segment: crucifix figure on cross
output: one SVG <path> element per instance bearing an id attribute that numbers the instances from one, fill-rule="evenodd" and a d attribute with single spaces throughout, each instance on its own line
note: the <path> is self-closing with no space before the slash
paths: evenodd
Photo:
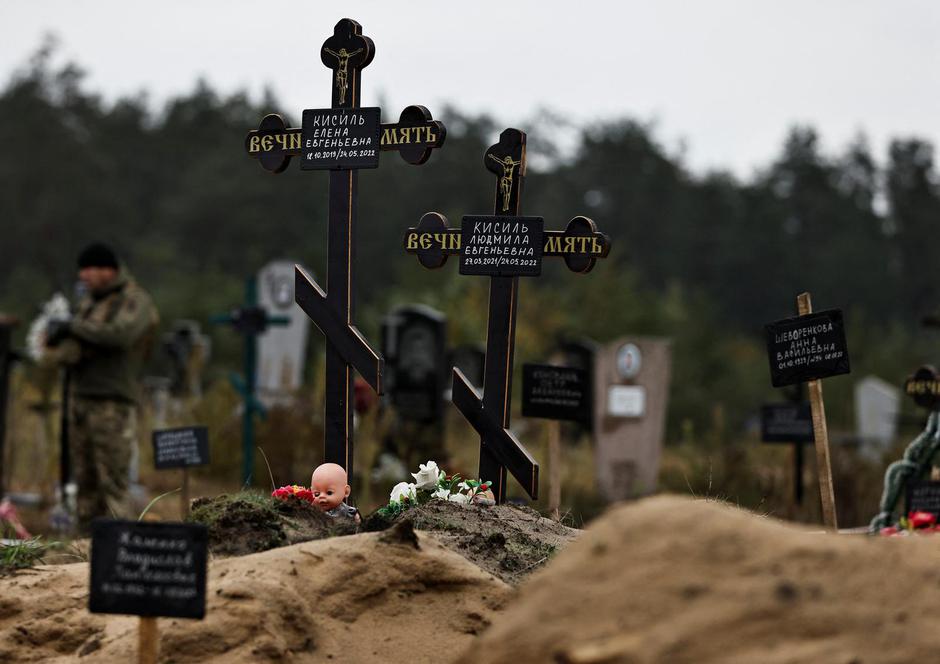
<path id="1" fill-rule="evenodd" d="M 299 157 L 302 170 L 329 170 L 329 199 L 327 289 L 323 289 L 298 265 L 295 269 L 295 300 L 326 337 L 326 367 L 324 461 L 340 464 L 353 479 L 353 440 L 354 370 L 360 374 L 378 395 L 383 393 L 384 361 L 354 325 L 355 301 L 354 284 L 355 234 L 358 212 L 358 168 L 378 168 L 380 151 L 396 150 L 405 161 L 416 166 L 425 163 L 433 150 L 443 145 L 446 133 L 442 122 L 434 121 L 426 107 L 415 105 L 404 108 L 397 123 L 380 124 L 380 108 L 360 108 L 361 72 L 375 57 L 375 43 L 363 33 L 360 24 L 350 19 L 342 19 L 336 24 L 333 35 L 324 42 L 320 52 L 322 64 L 335 71 L 332 83 L 332 105 L 329 109 L 304 109 L 301 128 L 289 128 L 278 114 L 266 115 L 258 129 L 248 133 L 245 144 L 248 155 L 258 159 L 262 167 L 273 173 L 284 172 L 293 157 Z"/>
<path id="2" fill-rule="evenodd" d="M 610 247 L 609 237 L 597 231 L 594 221 L 580 215 L 572 219 L 564 231 L 544 231 L 542 217 L 520 216 L 522 186 L 526 169 L 526 134 L 511 128 L 503 131 L 498 142 L 484 153 L 484 166 L 498 176 L 493 215 L 464 215 L 460 228 L 448 228 L 446 217 L 436 212 L 425 213 L 416 227 L 408 230 L 404 238 L 405 251 L 416 254 L 422 266 L 431 270 L 443 266 L 450 255 L 460 256 L 459 274 L 490 276 L 487 340 L 482 397 L 459 369 L 453 369 L 452 401 L 481 437 L 479 478 L 492 482 L 497 503 L 506 500 L 507 469 L 534 500 L 538 495 L 538 464 L 515 436 L 509 431 L 514 341 L 518 293 L 518 276 L 540 276 L 542 257 L 563 257 L 568 268 L 576 273 L 586 273 L 593 269 L 597 259 L 607 257 Z"/>

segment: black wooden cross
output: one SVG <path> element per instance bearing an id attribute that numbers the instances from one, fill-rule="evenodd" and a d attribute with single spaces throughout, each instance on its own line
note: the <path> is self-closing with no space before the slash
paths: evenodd
<path id="1" fill-rule="evenodd" d="M 497 176 L 494 216 L 464 216 L 461 228 L 448 228 L 446 217 L 436 212 L 425 213 L 416 228 L 409 229 L 404 238 L 405 251 L 416 254 L 421 264 L 430 269 L 442 267 L 450 255 L 460 255 L 460 273 L 490 276 L 487 343 L 482 397 L 458 368 L 453 371 L 452 401 L 481 437 L 479 478 L 492 481 L 497 503 L 506 500 L 507 468 L 534 500 L 538 494 L 538 464 L 509 430 L 514 342 L 519 276 L 539 276 L 542 256 L 562 257 L 570 270 L 580 273 L 589 273 L 598 259 L 608 256 L 611 240 L 597 230 L 593 220 L 580 216 L 571 219 L 565 231 L 543 231 L 541 217 L 519 217 L 523 180 L 526 173 L 526 134 L 516 129 L 505 129 L 497 142 L 484 153 L 484 165 Z"/>
<path id="2" fill-rule="evenodd" d="M 294 298 L 327 338 L 324 460 L 340 464 L 353 477 L 353 368 L 361 375 L 378 394 L 382 394 L 383 358 L 372 348 L 353 323 L 355 304 L 353 265 L 355 257 L 355 231 L 358 209 L 358 168 L 377 168 L 380 151 L 396 150 L 406 162 L 417 165 L 425 163 L 433 150 L 443 144 L 446 134 L 443 123 L 433 120 L 425 106 L 409 106 L 401 113 L 398 124 L 379 124 L 380 108 L 360 108 L 361 70 L 370 64 L 375 54 L 375 45 L 354 20 L 341 19 L 321 48 L 321 62 L 333 71 L 331 108 L 304 110 L 301 128 L 288 128 L 279 115 L 266 115 L 257 130 L 249 132 L 245 142 L 246 151 L 271 173 L 284 172 L 293 157 L 299 157 L 302 170 L 330 169 L 328 236 L 328 262 L 326 291 L 297 265 Z"/>

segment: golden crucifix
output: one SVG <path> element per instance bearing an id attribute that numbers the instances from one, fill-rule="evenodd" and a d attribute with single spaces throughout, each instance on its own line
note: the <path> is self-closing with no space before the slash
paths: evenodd
<path id="1" fill-rule="evenodd" d="M 336 72 L 336 84 L 340 92 L 339 104 L 344 104 L 348 83 L 348 68 L 349 58 L 356 55 L 362 51 L 361 48 L 349 53 L 344 47 L 337 52 L 325 47 L 324 51 L 336 57 L 338 61 L 338 66 Z"/>
<path id="2" fill-rule="evenodd" d="M 515 167 L 521 164 L 521 160 L 515 161 L 508 155 L 500 159 L 491 154 L 487 154 L 487 157 L 502 165 L 503 173 L 499 181 L 499 189 L 503 199 L 502 211 L 504 212 L 509 210 L 512 183 L 514 175 Z"/>

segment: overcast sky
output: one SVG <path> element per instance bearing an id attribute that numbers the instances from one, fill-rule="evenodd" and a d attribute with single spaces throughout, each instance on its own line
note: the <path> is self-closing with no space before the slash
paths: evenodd
<path id="1" fill-rule="evenodd" d="M 935 0 L 786 0 L 631 1 L 469 0 L 450 2 L 284 0 L 266 3 L 229 0 L 0 0 L 0 78 L 5 83 L 51 31 L 61 39 L 61 57 L 75 60 L 89 72 L 88 85 L 110 99 L 147 89 L 154 103 L 189 89 L 200 75 L 223 92 L 245 89 L 257 95 L 268 84 L 297 118 L 303 108 L 329 106 L 329 71 L 319 62 L 318 50 L 339 18 L 356 18 L 376 44 L 376 59 L 363 73 L 363 105 L 376 105 L 382 94 L 387 117 L 395 117 L 402 106 L 420 102 L 436 113 L 447 101 L 469 113 L 486 112 L 521 130 L 539 107 L 548 107 L 582 124 L 601 118 L 627 116 L 656 125 L 658 138 L 675 154 L 683 144 L 686 163 L 695 170 L 725 167 L 745 177 L 776 154 L 789 125 L 810 122 L 822 132 L 826 150 L 840 150 L 858 131 L 866 131 L 879 158 L 883 158 L 888 137 L 917 135 L 940 145 L 940 3 Z"/>

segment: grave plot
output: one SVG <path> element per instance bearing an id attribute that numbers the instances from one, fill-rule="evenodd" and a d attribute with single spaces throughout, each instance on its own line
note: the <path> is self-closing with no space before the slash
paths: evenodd
<path id="1" fill-rule="evenodd" d="M 442 145 L 446 136 L 445 127 L 423 106 L 408 106 L 395 124 L 380 124 L 381 109 L 360 107 L 361 71 L 371 63 L 376 53 L 374 41 L 363 34 L 358 22 L 343 18 L 319 50 L 322 63 L 332 71 L 332 107 L 303 110 L 301 128 L 288 128 L 281 117 L 272 113 L 262 120 L 258 129 L 247 133 L 245 151 L 271 173 L 284 172 L 293 158 L 299 158 L 301 170 L 329 170 L 329 200 L 327 289 L 323 288 L 299 266 L 295 267 L 295 300 L 327 338 L 324 461 L 340 464 L 353 478 L 354 441 L 353 418 L 354 394 L 354 370 L 379 394 L 383 394 L 384 361 L 355 326 L 355 241 L 358 212 L 358 169 L 378 167 L 381 151 L 396 151 L 408 164 L 419 165 L 427 161 L 432 151 Z"/>
<path id="2" fill-rule="evenodd" d="M 449 228 L 446 217 L 436 212 L 425 213 L 416 227 L 407 230 L 404 240 L 405 251 L 416 255 L 421 265 L 429 269 L 441 268 L 452 254 L 459 256 L 459 274 L 489 277 L 490 284 L 487 337 L 482 396 L 458 368 L 453 373 L 452 402 L 480 435 L 480 479 L 493 481 L 493 492 L 498 504 L 506 499 L 507 469 L 534 500 L 538 495 L 538 464 L 509 429 L 513 362 L 519 277 L 540 275 L 543 256 L 563 258 L 568 268 L 577 273 L 588 273 L 599 259 L 608 256 L 610 239 L 598 230 L 592 220 L 582 216 L 573 217 L 564 231 L 544 230 L 542 217 L 520 216 L 523 183 L 526 173 L 526 134 L 510 127 L 502 132 L 499 142 L 485 151 L 483 165 L 497 177 L 493 215 L 464 215 L 461 228 Z"/>

